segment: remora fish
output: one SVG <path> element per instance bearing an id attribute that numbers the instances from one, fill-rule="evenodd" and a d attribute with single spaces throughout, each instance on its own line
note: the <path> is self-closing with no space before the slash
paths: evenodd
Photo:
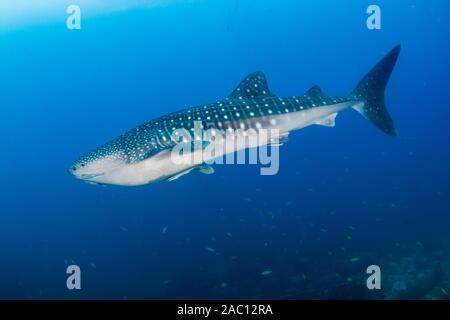
<path id="1" fill-rule="evenodd" d="M 319 125 L 333 127 L 338 113 L 349 108 L 353 108 L 384 132 L 395 137 L 396 133 L 393 121 L 385 105 L 384 98 L 385 89 L 400 52 L 400 44 L 387 54 L 359 83 L 354 91 L 346 97 L 331 97 L 324 94 L 319 86 L 314 86 L 302 96 L 278 97 L 270 91 L 264 74 L 258 71 L 246 77 L 228 97 L 217 102 L 186 109 L 160 117 L 134 128 L 110 142 L 84 155 L 70 167 L 69 172 L 77 178 L 98 184 L 133 186 L 148 184 L 160 180 L 173 180 L 196 168 L 205 173 L 212 173 L 211 168 L 196 164 L 176 164 L 171 160 L 170 152 L 176 144 L 171 137 L 173 130 L 181 128 L 192 131 L 196 120 L 201 122 L 204 129 L 213 129 L 224 136 L 226 129 L 251 128 L 257 130 L 275 128 L 279 130 L 281 139 L 285 139 L 290 132 L 312 125 Z"/>

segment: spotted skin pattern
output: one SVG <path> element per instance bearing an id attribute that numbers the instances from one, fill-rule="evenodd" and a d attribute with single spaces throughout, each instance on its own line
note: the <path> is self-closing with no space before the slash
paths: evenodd
<path id="1" fill-rule="evenodd" d="M 394 123 L 385 105 L 384 98 L 385 89 L 400 52 L 399 44 L 385 56 L 359 83 L 355 90 L 348 97 L 333 97 L 325 95 L 318 86 L 314 86 L 302 96 L 278 97 L 269 90 L 265 75 L 261 72 L 256 72 L 247 76 L 227 98 L 216 102 L 182 110 L 155 119 L 134 128 L 108 143 L 88 153 L 75 162 L 69 170 L 72 174 L 82 179 L 90 179 L 99 174 L 104 174 L 103 165 L 109 170 L 115 170 L 118 165 L 139 163 L 172 148 L 177 142 L 173 137 L 174 130 L 183 129 L 194 133 L 196 122 L 201 122 L 203 129 L 213 129 L 223 136 L 227 130 L 246 129 L 259 129 L 270 126 L 276 129 L 277 119 L 289 119 L 291 115 L 298 120 L 299 115 L 313 119 L 302 127 L 313 124 L 333 125 L 336 114 L 340 111 L 350 107 L 354 108 L 381 130 L 390 135 L 396 135 Z M 96 174 L 87 173 L 79 174 L 82 170 L 78 170 L 88 165 L 101 173 Z M 313 111 L 328 108 L 329 113 L 319 113 L 322 118 L 314 118 L 313 115 L 318 115 Z M 294 125 L 290 130 L 297 129 Z"/>
<path id="2" fill-rule="evenodd" d="M 215 129 L 223 134 L 227 129 L 258 129 L 257 124 L 253 119 L 269 120 L 272 116 L 302 111 L 312 108 L 353 101 L 343 97 L 330 97 L 323 94 L 319 87 L 315 86 L 303 96 L 277 97 L 269 91 L 264 73 L 256 72 L 246 77 L 230 96 L 220 101 L 187 109 L 172 113 L 150 121 L 131 130 L 107 144 L 82 157 L 75 165 L 96 160 L 107 155 L 116 155 L 120 157 L 125 157 L 128 162 L 140 161 L 165 149 L 173 147 L 175 143 L 172 139 L 173 132 L 177 129 L 184 129 L 193 132 L 195 121 L 201 121 L 203 129 Z"/>

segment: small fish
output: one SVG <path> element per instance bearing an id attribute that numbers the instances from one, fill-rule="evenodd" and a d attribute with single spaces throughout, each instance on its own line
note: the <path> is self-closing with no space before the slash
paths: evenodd
<path id="1" fill-rule="evenodd" d="M 260 275 L 264 276 L 272 274 L 272 271 L 271 270 L 267 270 L 260 273 L 262 274 Z"/>
<path id="2" fill-rule="evenodd" d="M 232 234 L 229 232 L 228 232 L 225 234 L 229 237 L 232 237 Z"/>
<path id="3" fill-rule="evenodd" d="M 441 292 L 446 295 L 448 295 L 448 293 L 445 289 L 441 287 Z"/>
<path id="4" fill-rule="evenodd" d="M 326 233 L 328 231 L 324 228 L 323 228 L 320 230 L 324 233 Z"/>
<path id="5" fill-rule="evenodd" d="M 95 263 L 91 262 L 90 264 L 93 269 L 96 269 L 96 267 Z"/>
<path id="6" fill-rule="evenodd" d="M 348 227 L 348 228 L 353 231 L 355 230 L 355 227 L 351 226 Z"/>
<path id="7" fill-rule="evenodd" d="M 350 259 L 351 262 L 355 262 L 360 261 L 360 258 L 356 257 Z"/>
<path id="8" fill-rule="evenodd" d="M 211 247 L 207 247 L 206 249 L 210 252 L 214 253 L 215 251 L 215 249 Z"/>
<path id="9" fill-rule="evenodd" d="M 162 234 L 166 234 L 167 230 L 167 229 L 166 225 L 162 230 Z"/>
<path id="10" fill-rule="evenodd" d="M 120 228 L 123 232 L 127 232 L 128 230 L 128 229 L 122 226 L 120 226 Z"/>
<path id="11" fill-rule="evenodd" d="M 220 285 L 221 288 L 224 288 L 228 286 L 227 282 L 222 282 Z"/>

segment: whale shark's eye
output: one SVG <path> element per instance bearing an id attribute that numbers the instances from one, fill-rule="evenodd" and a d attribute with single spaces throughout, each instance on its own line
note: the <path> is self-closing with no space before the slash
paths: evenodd
<path id="1" fill-rule="evenodd" d="M 81 167 L 85 167 L 85 164 L 83 163 L 82 162 Z"/>

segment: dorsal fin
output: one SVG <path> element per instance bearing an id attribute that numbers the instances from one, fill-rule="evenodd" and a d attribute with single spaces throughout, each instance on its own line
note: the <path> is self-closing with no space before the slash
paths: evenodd
<path id="1" fill-rule="evenodd" d="M 249 75 L 241 81 L 241 82 L 237 87 L 231 94 L 229 98 L 239 99 L 240 98 L 251 98 L 264 97 L 268 97 L 275 96 L 269 90 L 267 81 L 264 73 L 260 72 L 256 72 Z"/>
<path id="2" fill-rule="evenodd" d="M 311 88 L 305 93 L 305 96 L 314 97 L 322 97 L 326 96 L 323 92 L 320 86 L 316 85 Z"/>

